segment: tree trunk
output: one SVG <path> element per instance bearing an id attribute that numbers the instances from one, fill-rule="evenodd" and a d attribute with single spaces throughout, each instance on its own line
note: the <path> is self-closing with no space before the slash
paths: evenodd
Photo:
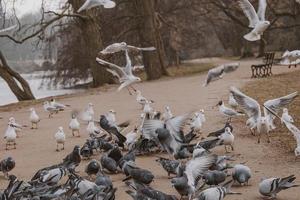
<path id="1" fill-rule="evenodd" d="M 266 41 L 262 35 L 259 46 L 259 53 L 257 57 L 263 57 L 265 52 L 266 42 Z"/>
<path id="2" fill-rule="evenodd" d="M 147 79 L 150 80 L 159 79 L 163 75 L 168 75 L 164 62 L 165 58 L 164 48 L 160 32 L 155 10 L 155 4 L 154 0 L 134 0 L 135 5 L 136 13 L 138 17 L 139 30 L 138 31 L 141 45 L 146 47 L 147 46 L 155 46 L 157 51 L 151 52 L 143 52 L 143 60 L 145 68 L 147 75 Z"/>
<path id="3" fill-rule="evenodd" d="M 25 79 L 19 74 L 13 70 L 9 67 L 4 56 L 0 49 L 0 62 L 1 60 L 0 69 L 0 77 L 4 79 L 4 80 L 8 85 L 11 90 L 19 101 L 30 100 L 36 99 L 35 98 L 31 90 L 29 85 Z M 20 87 L 18 84 L 18 83 L 21 85 Z"/>

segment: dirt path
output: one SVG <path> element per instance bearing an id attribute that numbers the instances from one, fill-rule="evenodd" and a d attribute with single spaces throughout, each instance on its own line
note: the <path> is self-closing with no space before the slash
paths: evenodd
<path id="1" fill-rule="evenodd" d="M 204 134 L 223 126 L 224 119 L 219 115 L 218 110 L 211 107 L 221 99 L 227 100 L 228 92 L 228 88 L 233 85 L 240 88 L 250 80 L 250 66 L 255 61 L 251 60 L 246 60 L 241 62 L 241 67 L 235 72 L 224 76 L 222 80 L 217 81 L 206 87 L 202 87 L 206 75 L 202 74 L 193 76 L 142 83 L 137 85 L 137 88 L 142 91 L 144 96 L 155 100 L 155 109 L 162 110 L 164 105 L 169 105 L 174 114 L 181 114 L 194 109 L 205 109 L 207 122 L 204 126 Z M 88 136 L 85 130 L 86 126 L 83 124 L 81 130 L 82 134 L 82 138 L 72 138 L 68 127 L 71 109 L 60 113 L 52 119 L 48 119 L 46 114 L 43 110 L 41 105 L 36 105 L 36 109 L 42 119 L 39 129 L 33 131 L 26 127 L 22 132 L 22 136 L 17 141 L 18 145 L 16 150 L 5 151 L 4 140 L 0 140 L 0 158 L 11 156 L 16 160 L 17 165 L 12 173 L 22 179 L 28 180 L 37 169 L 60 162 L 65 155 L 70 152 L 75 144 L 82 144 Z M 294 174 L 300 178 L 299 163 L 294 161 L 293 153 L 285 153 L 272 147 L 272 143 L 268 144 L 263 140 L 262 144 L 258 145 L 255 138 L 251 137 L 248 131 L 239 123 L 234 123 L 234 133 L 236 137 L 235 150 L 233 153 L 236 157 L 236 163 L 247 161 L 247 165 L 253 170 L 253 177 L 250 181 L 250 186 L 241 188 L 236 186 L 233 190 L 244 194 L 237 196 L 229 196 L 225 199 L 232 200 L 245 200 L 260 199 L 257 186 L 261 177 L 278 176 L 282 176 Z M 97 116 L 108 111 L 112 108 L 117 111 L 117 117 L 118 121 L 132 120 L 132 127 L 135 121 L 139 116 L 140 108 L 135 101 L 135 97 L 128 95 L 127 91 L 115 92 L 115 88 L 111 88 L 108 92 L 88 92 L 84 95 L 62 99 L 63 103 L 71 105 L 72 108 L 82 109 L 90 102 L 94 103 Z M 171 187 L 170 182 L 165 173 L 157 163 L 155 163 L 155 157 L 137 157 L 137 164 L 142 167 L 151 170 L 155 175 L 155 181 L 150 185 L 167 193 L 178 194 Z M 7 120 L 10 116 L 14 116 L 18 122 L 28 125 L 29 107 L 23 108 L 1 113 L 0 126 L 0 133 L 3 134 L 7 125 Z M 63 126 L 67 136 L 66 149 L 60 153 L 55 152 L 56 144 L 55 146 L 54 134 L 59 126 Z M 121 181 L 124 175 L 113 175 L 114 186 L 118 186 L 117 199 L 125 200 L 130 198 L 125 192 L 127 188 Z M 298 200 L 300 197 L 300 193 L 299 189 L 291 189 L 280 194 L 278 199 L 285 200 Z M 291 71 L 287 67 L 274 67 L 274 74 Z M 7 184 L 0 173 L 0 188 L 4 188 Z M 220 155 L 225 153 L 223 147 L 219 147 L 214 152 Z M 80 168 L 82 172 L 87 161 L 83 161 Z M 95 157 L 100 159 L 100 154 Z"/>

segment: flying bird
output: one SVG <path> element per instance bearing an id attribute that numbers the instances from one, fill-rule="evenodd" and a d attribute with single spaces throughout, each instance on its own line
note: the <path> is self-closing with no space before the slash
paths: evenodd
<path id="1" fill-rule="evenodd" d="M 254 29 L 249 33 L 245 35 L 244 34 L 244 38 L 249 41 L 256 41 L 261 39 L 261 37 L 266 29 L 270 26 L 270 22 L 265 19 L 265 15 L 267 4 L 266 0 L 259 0 L 259 7 L 257 13 L 255 10 L 253 6 L 249 1 L 250 0 L 239 0 L 239 4 L 250 23 L 249 22 L 249 27 Z"/>
<path id="2" fill-rule="evenodd" d="M 126 61 L 126 65 L 125 67 L 121 67 L 112 63 L 105 61 L 99 58 L 96 58 L 96 61 L 100 64 L 106 67 L 104 68 L 114 76 L 117 77 L 121 85 L 119 86 L 118 91 L 122 90 L 123 88 L 127 88 L 130 94 L 131 94 L 129 87 L 135 91 L 137 90 L 131 85 L 133 84 L 141 81 L 141 79 L 132 74 L 132 64 L 127 50 L 125 50 Z"/>
<path id="3" fill-rule="evenodd" d="M 98 6 L 102 6 L 107 9 L 113 8 L 117 5 L 116 4 L 114 1 L 110 0 L 86 0 L 85 3 L 76 11 L 79 13 L 85 10 L 87 10 Z"/>
<path id="4" fill-rule="evenodd" d="M 139 51 L 153 51 L 157 49 L 154 47 L 147 47 L 143 48 L 137 47 L 130 45 L 126 44 L 128 43 L 122 42 L 120 43 L 114 43 L 108 46 L 103 50 L 99 53 L 104 54 L 110 54 L 122 51 L 128 51 L 132 50 Z"/>
<path id="5" fill-rule="evenodd" d="M 213 68 L 208 71 L 207 77 L 204 84 L 202 85 L 205 87 L 213 81 L 215 81 L 219 79 L 223 78 L 224 74 L 232 72 L 238 69 L 239 65 L 239 63 L 227 63 L 229 64 L 224 64 Z"/>

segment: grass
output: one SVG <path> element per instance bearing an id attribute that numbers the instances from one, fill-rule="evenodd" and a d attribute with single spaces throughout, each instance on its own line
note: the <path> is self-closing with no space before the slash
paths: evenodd
<path id="1" fill-rule="evenodd" d="M 269 78 L 263 79 L 250 83 L 242 89 L 243 92 L 257 100 L 261 105 L 267 100 L 277 98 L 291 93 L 296 91 L 300 91 L 300 71 L 294 71 L 296 72 L 287 73 L 274 76 Z M 288 151 L 294 151 L 296 146 L 296 142 L 294 138 L 284 125 L 281 125 L 279 120 L 276 118 L 276 126 L 277 128 L 273 131 L 272 136 L 272 141 L 278 141 L 277 145 L 282 148 Z M 289 110 L 289 114 L 293 117 L 295 121 L 295 125 L 300 129 L 300 97 L 298 97 L 287 107 Z"/>

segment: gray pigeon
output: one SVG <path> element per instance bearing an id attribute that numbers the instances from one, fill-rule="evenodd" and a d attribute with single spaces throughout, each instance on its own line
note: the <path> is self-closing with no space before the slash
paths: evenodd
<path id="1" fill-rule="evenodd" d="M 99 172 L 100 168 L 100 165 L 98 161 L 94 159 L 92 160 L 88 163 L 88 164 L 85 169 L 85 171 L 89 176 L 94 175 L 95 175 Z"/>
<path id="2" fill-rule="evenodd" d="M 217 170 L 222 171 L 230 168 L 234 168 L 228 163 L 226 162 L 231 161 L 235 161 L 232 158 L 232 156 L 218 156 L 216 163 L 209 169 L 213 170 Z"/>
<path id="3" fill-rule="evenodd" d="M 105 154 L 101 157 L 100 161 L 101 165 L 101 167 L 111 173 L 116 173 L 118 172 L 117 165 L 116 161 L 112 158 L 107 156 L 107 154 Z"/>
<path id="4" fill-rule="evenodd" d="M 213 171 L 208 171 L 203 175 L 202 179 L 204 180 L 205 184 L 209 185 L 209 186 L 213 185 L 214 186 L 218 185 L 223 182 L 224 182 L 227 176 L 227 174 L 223 171 L 219 171 L 215 170 Z"/>
<path id="5" fill-rule="evenodd" d="M 10 172 L 15 166 L 15 162 L 13 158 L 11 157 L 7 157 L 7 158 L 2 160 L 0 163 L 0 171 L 2 171 L 3 172 L 5 177 L 8 178 L 8 172 Z"/>
<path id="6" fill-rule="evenodd" d="M 237 182 L 242 185 L 243 184 L 247 184 L 248 186 L 248 182 L 251 177 L 251 172 L 250 168 L 246 166 L 241 164 L 238 164 L 234 166 L 232 176 L 233 180 Z"/>
<path id="7" fill-rule="evenodd" d="M 177 175 L 178 173 L 179 168 L 181 164 L 181 162 L 176 160 L 172 160 L 161 157 L 158 157 L 156 160 L 156 162 L 160 163 L 164 170 L 168 173 L 168 177 L 170 177 L 171 174 Z"/>
<path id="8" fill-rule="evenodd" d="M 262 179 L 262 180 L 259 185 L 259 192 L 264 196 L 270 197 L 272 198 L 276 198 L 277 194 L 278 193 L 283 190 L 285 190 L 293 187 L 297 187 L 300 185 L 296 185 L 293 183 L 296 178 L 294 175 L 292 175 L 287 177 L 281 178 L 276 178 Z"/>
<path id="9" fill-rule="evenodd" d="M 127 173 L 128 174 L 126 178 L 122 181 L 128 181 L 126 180 L 132 179 L 136 182 L 141 184 L 145 184 L 148 185 L 153 181 L 154 177 L 154 176 L 151 171 L 144 169 L 142 169 L 138 167 L 133 164 L 132 163 L 132 161 L 130 161 L 123 165 L 126 165 L 124 166 L 123 167 L 123 171 L 126 170 L 125 173 L 125 174 Z M 127 163 L 131 163 L 132 164 L 129 164 Z"/>

